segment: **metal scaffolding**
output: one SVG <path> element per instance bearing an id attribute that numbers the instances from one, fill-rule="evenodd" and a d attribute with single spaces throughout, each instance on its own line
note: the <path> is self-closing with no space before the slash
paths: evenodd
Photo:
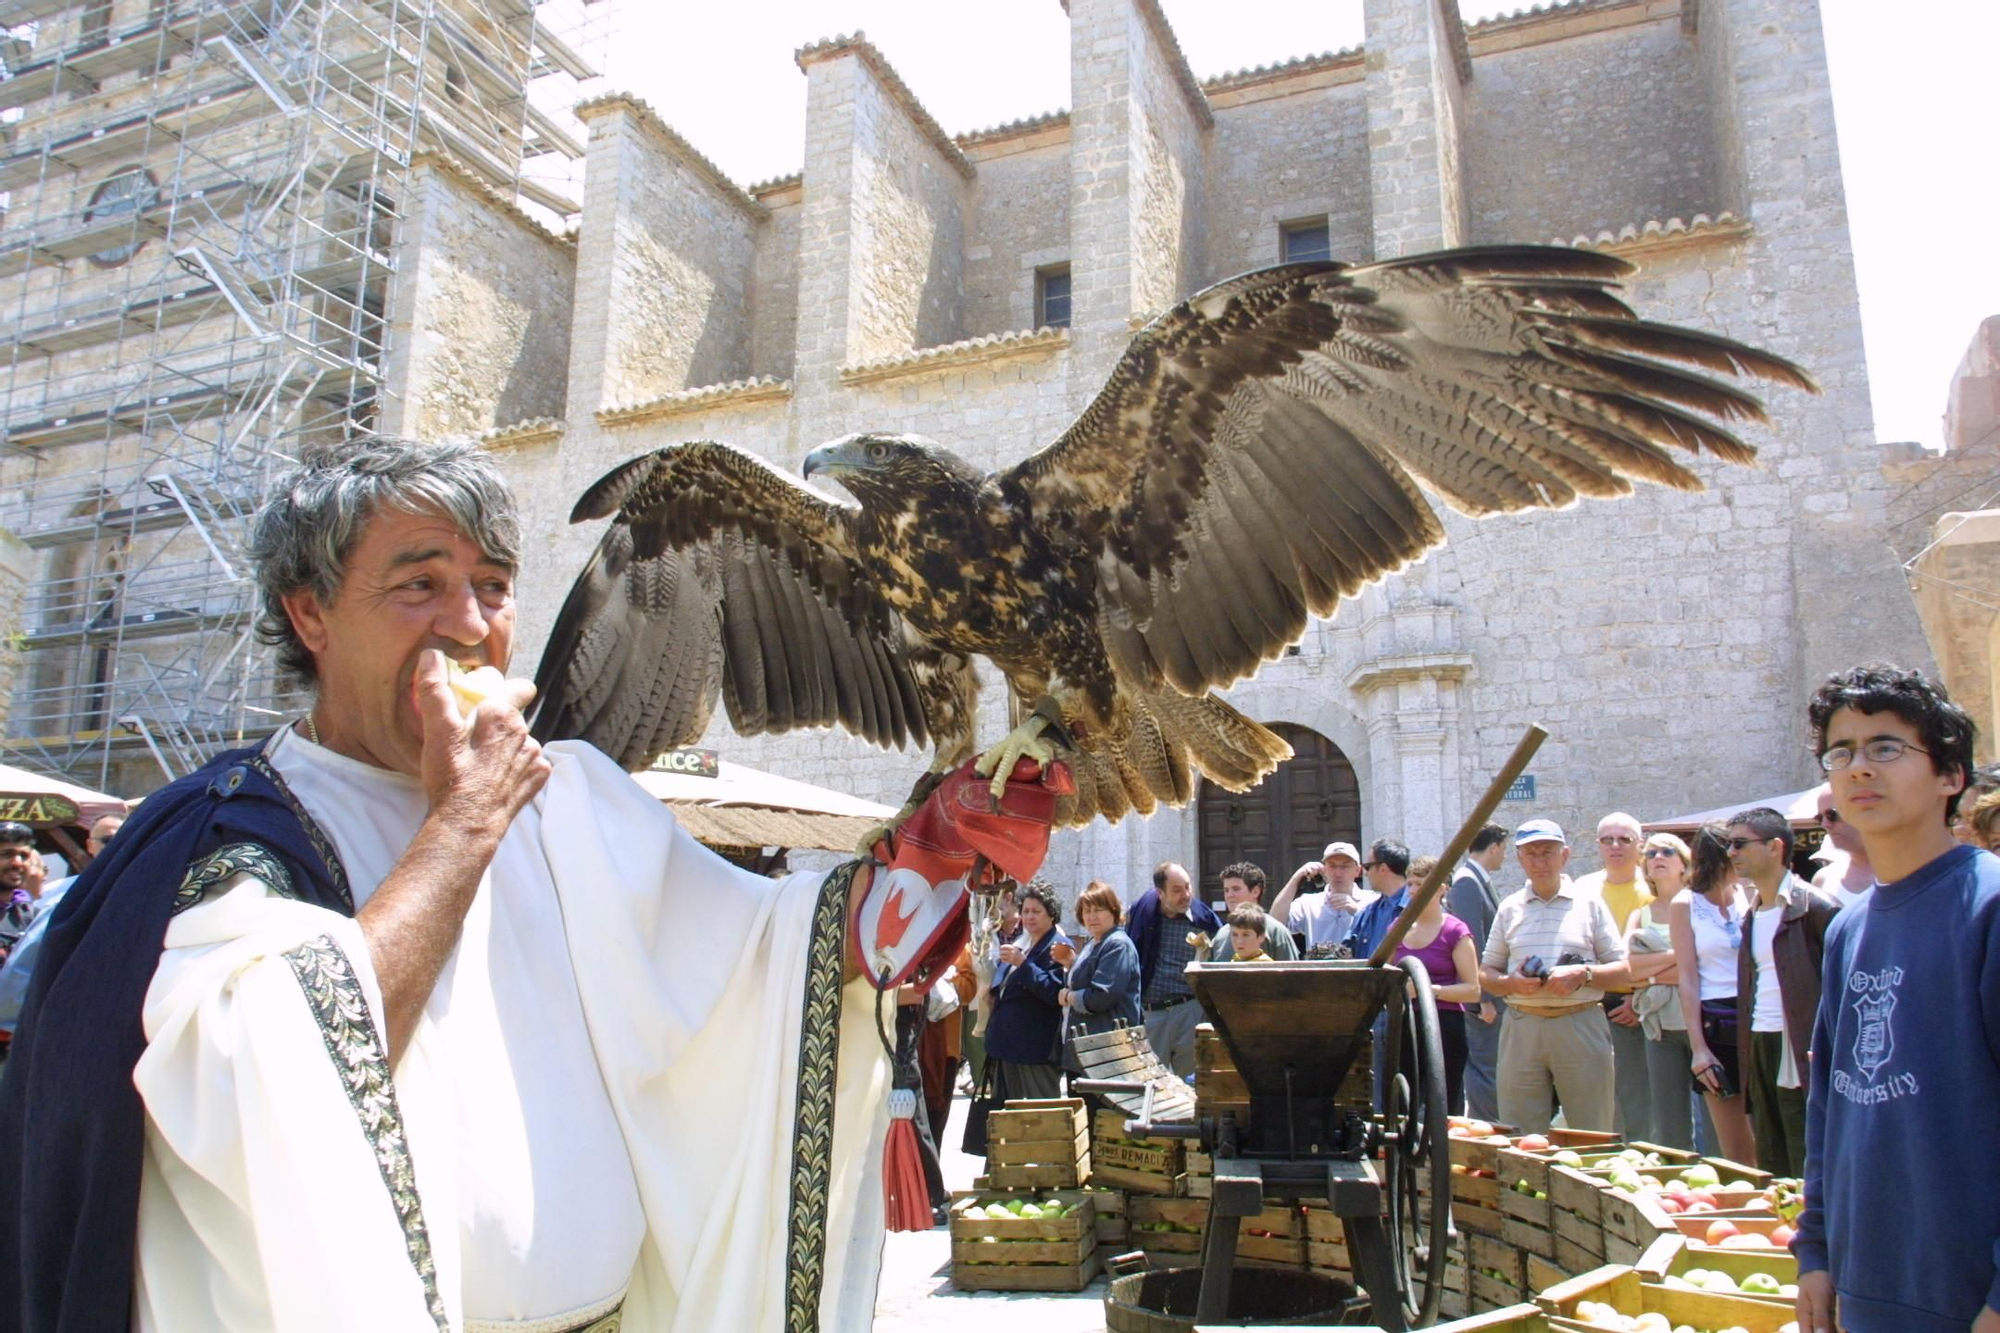
<path id="1" fill-rule="evenodd" d="M 14 761 L 100 787 L 130 789 L 192 771 L 219 750 L 262 734 L 300 706 L 252 635 L 256 595 L 242 550 L 250 517 L 301 444 L 341 440 L 372 427 L 383 394 L 398 211 L 414 154 L 438 149 L 543 215 L 569 219 L 579 208 L 560 188 L 583 147 L 562 112 L 592 70 L 573 35 L 545 25 L 532 0 L 0 0 L 0 188 L 8 199 L 0 237 L 0 321 L 6 329 L 0 408 L 0 524 L 36 550 L 41 576 L 29 591 L 5 744 Z M 530 88 L 553 79 L 560 91 L 530 101 Z"/>

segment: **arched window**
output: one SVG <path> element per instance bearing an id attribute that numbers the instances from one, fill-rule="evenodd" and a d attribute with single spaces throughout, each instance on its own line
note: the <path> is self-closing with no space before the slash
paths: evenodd
<path id="1" fill-rule="evenodd" d="M 114 174 L 95 187 L 83 214 L 85 224 L 137 213 L 151 207 L 158 199 L 157 181 L 148 170 L 131 166 Z M 144 246 L 145 238 L 135 234 L 129 241 L 88 256 L 90 263 L 102 268 L 116 267 L 129 261 Z"/>

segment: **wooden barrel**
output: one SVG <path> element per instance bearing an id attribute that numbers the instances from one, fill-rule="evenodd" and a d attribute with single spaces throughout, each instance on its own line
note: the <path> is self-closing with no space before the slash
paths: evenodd
<path id="1" fill-rule="evenodd" d="M 1353 1284 L 1325 1273 L 1262 1268 L 1237 1268 L 1226 1322 L 1278 1326 L 1330 1325 L 1340 1323 L 1358 1297 Z M 1175 1268 L 1116 1278 L 1104 1300 L 1107 1333 L 1188 1333 L 1193 1329 L 1202 1275 L 1201 1268 Z"/>

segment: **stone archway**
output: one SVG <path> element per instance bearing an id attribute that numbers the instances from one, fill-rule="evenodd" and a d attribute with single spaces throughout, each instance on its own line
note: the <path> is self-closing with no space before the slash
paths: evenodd
<path id="1" fill-rule="evenodd" d="M 1359 844 L 1362 821 L 1362 796 L 1356 770 L 1340 747 L 1320 733 L 1292 724 L 1273 724 L 1271 728 L 1293 746 L 1295 756 L 1248 793 L 1231 793 L 1212 783 L 1204 783 L 1197 799 L 1198 855 L 1198 887 L 1204 898 L 1219 898 L 1216 877 L 1225 865 L 1248 859 L 1265 870 L 1276 890 L 1304 860 L 1315 858 L 1329 841 L 1343 840 Z"/>

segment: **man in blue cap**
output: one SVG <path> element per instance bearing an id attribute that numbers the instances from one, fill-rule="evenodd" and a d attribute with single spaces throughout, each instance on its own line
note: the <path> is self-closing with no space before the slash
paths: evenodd
<path id="1" fill-rule="evenodd" d="M 1605 986 L 1625 983 L 1630 973 L 1619 930 L 1600 897 L 1577 894 L 1564 870 L 1571 854 L 1563 829 L 1553 821 L 1538 818 L 1521 825 L 1514 836 L 1515 853 L 1529 882 L 1500 903 L 1482 956 L 1481 977 L 1483 988 L 1509 1000 L 1509 1021 L 1502 1030 L 1496 1077 L 1500 1118 L 1525 1132 L 1545 1133 L 1553 1115 L 1552 1095 L 1559 1097 L 1569 1128 L 1611 1130 L 1615 1106 L 1615 1066 L 1609 1026 L 1601 1006 Z"/>

